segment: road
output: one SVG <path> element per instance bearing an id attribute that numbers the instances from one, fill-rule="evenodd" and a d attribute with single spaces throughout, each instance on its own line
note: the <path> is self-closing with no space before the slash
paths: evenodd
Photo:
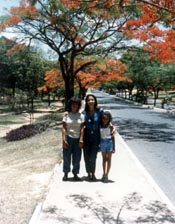
<path id="1" fill-rule="evenodd" d="M 97 96 L 99 106 L 110 110 L 113 116 L 113 122 L 116 126 L 117 130 L 124 139 L 135 155 L 143 165 L 164 192 L 175 206 L 175 161 L 175 117 L 171 114 L 158 110 L 148 109 L 126 102 L 108 94 L 96 90 L 92 90 L 92 93 Z"/>

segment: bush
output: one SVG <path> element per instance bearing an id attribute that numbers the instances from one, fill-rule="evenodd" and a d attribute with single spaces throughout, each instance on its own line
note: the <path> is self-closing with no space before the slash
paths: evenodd
<path id="1" fill-rule="evenodd" d="M 41 124 L 36 124 L 24 125 L 19 128 L 9 131 L 6 135 L 5 138 L 7 141 L 13 141 L 22 140 L 22 139 L 31 137 L 44 131 L 47 129 L 48 125 L 47 123 L 39 123 Z"/>

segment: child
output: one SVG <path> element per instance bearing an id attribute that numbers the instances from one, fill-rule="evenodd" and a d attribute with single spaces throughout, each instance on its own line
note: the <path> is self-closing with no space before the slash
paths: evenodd
<path id="1" fill-rule="evenodd" d="M 111 123 L 112 119 L 112 116 L 110 112 L 108 111 L 103 111 L 102 118 L 101 117 L 100 135 L 101 140 L 100 141 L 100 150 L 102 153 L 102 158 L 103 174 L 102 181 L 104 182 L 108 182 L 108 176 L 111 166 L 111 161 L 112 153 L 116 152 L 115 151 L 115 139 L 114 135 L 111 135 L 111 131 L 112 131 L 114 127 L 113 126 Z"/>

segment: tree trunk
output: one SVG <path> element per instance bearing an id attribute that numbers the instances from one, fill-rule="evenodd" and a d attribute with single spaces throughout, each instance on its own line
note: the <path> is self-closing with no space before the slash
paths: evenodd
<path id="1" fill-rule="evenodd" d="M 51 103 L 51 99 L 50 90 L 48 93 L 48 107 L 50 107 Z"/>
<path id="2" fill-rule="evenodd" d="M 71 79 L 69 76 L 69 78 L 65 80 L 65 110 L 69 109 L 68 108 L 68 103 L 71 97 L 74 96 L 74 79 Z"/>
<path id="3" fill-rule="evenodd" d="M 68 108 L 68 104 L 69 100 L 73 95 L 74 97 L 74 80 L 75 78 L 73 74 L 73 69 L 67 69 L 71 66 L 70 65 L 67 60 L 64 56 L 63 54 L 59 54 L 59 60 L 58 60 L 59 62 L 62 75 L 63 79 L 64 79 L 65 87 L 65 98 L 64 102 L 65 110 L 69 109 Z M 70 63 L 73 65 L 73 61 Z M 71 59 L 73 60 L 73 58 Z"/>
<path id="4" fill-rule="evenodd" d="M 154 92 L 154 106 L 156 106 L 156 102 L 157 98 L 156 90 L 152 91 Z"/>
<path id="5" fill-rule="evenodd" d="M 80 86 L 79 89 L 79 97 L 80 99 L 84 99 L 86 95 L 87 89 L 85 89 L 85 88 Z"/>

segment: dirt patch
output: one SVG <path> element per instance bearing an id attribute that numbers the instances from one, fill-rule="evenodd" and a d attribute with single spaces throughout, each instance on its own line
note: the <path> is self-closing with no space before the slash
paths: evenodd
<path id="1" fill-rule="evenodd" d="M 39 134 L 31 138 L 13 142 L 7 142 L 2 138 L 0 138 L 0 190 L 1 194 L 0 201 L 0 224 L 24 224 L 28 223 L 32 215 L 34 210 L 38 203 L 43 202 L 48 191 L 48 186 L 50 181 L 52 177 L 53 171 L 54 166 L 61 161 L 61 126 L 54 125 L 41 134 Z M 4 125 L 3 134 L 6 130 Z M 10 126 L 8 126 L 8 130 L 10 130 Z"/>

